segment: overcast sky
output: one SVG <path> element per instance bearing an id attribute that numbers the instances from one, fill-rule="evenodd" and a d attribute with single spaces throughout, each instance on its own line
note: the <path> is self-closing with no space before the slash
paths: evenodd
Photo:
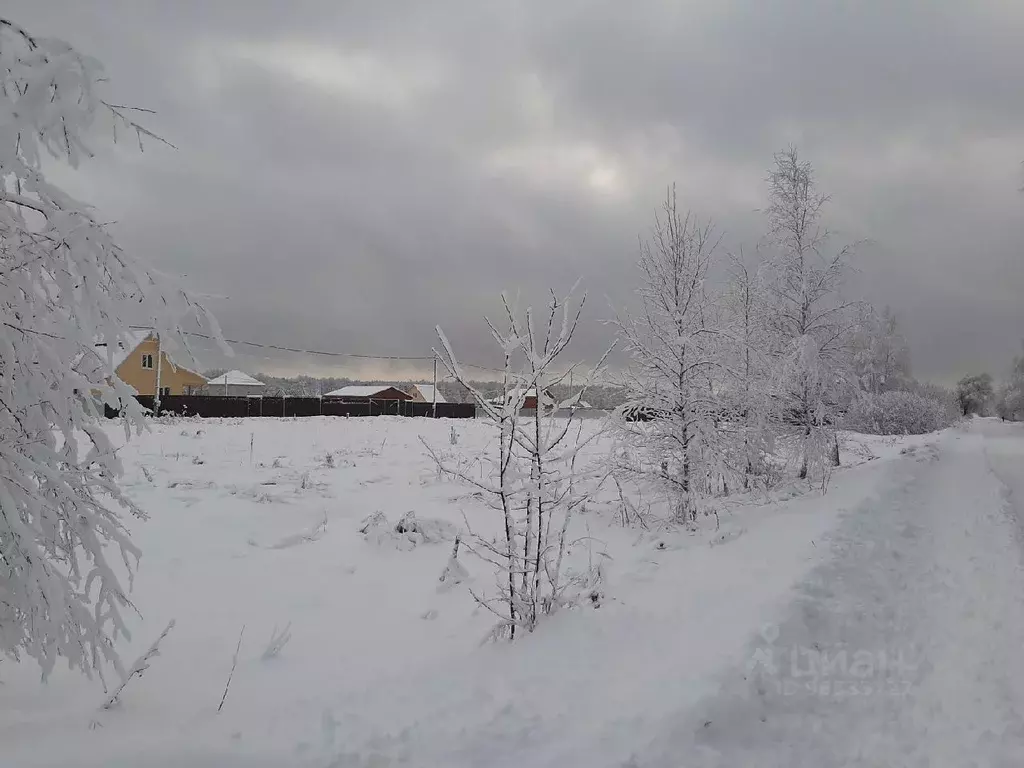
<path id="1" fill-rule="evenodd" d="M 842 3 L 801 0 L 527 0 L 493 3 L 476 0 L 406 0 L 73 2 L 8 0 L 2 12 L 39 35 L 61 37 L 106 63 L 112 99 L 158 110 L 147 124 L 179 148 L 150 145 L 145 152 L 105 148 L 70 181 L 75 192 L 96 204 L 125 245 L 198 290 L 222 296 L 211 303 L 229 337 L 310 348 L 368 353 L 429 355 L 439 322 L 468 361 L 495 361 L 482 320 L 503 288 L 535 301 L 548 286 L 564 291 L 581 277 L 591 302 L 575 354 L 585 359 L 597 357 L 612 331 L 598 322 L 631 298 L 637 235 L 645 232 L 667 184 L 677 182 L 681 203 L 719 224 L 726 249 L 754 243 L 763 229 L 764 178 L 774 151 L 794 141 L 817 169 L 822 189 L 833 196 L 826 222 L 844 239 L 873 241 L 859 251 L 857 279 L 866 297 L 901 314 L 918 377 L 946 380 L 979 368 L 1001 373 L 1024 338 L 1024 113 L 1024 3 L 1014 0 L 866 0 Z M 324 370 L 314 357 L 243 356 L 235 364 L 250 370 Z"/>

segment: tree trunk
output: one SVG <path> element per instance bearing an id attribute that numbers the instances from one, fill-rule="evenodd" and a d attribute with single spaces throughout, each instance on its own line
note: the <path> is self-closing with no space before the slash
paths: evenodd
<path id="1" fill-rule="evenodd" d="M 683 440 L 681 478 L 681 483 L 683 494 L 682 512 L 684 520 L 689 521 L 693 513 L 690 507 L 690 462 L 688 444 L 689 442 L 688 429 L 685 421 L 682 428 Z"/>
<path id="2" fill-rule="evenodd" d="M 809 419 L 806 423 L 802 451 L 802 462 L 798 477 L 802 480 L 807 478 L 808 474 L 808 455 L 810 439 L 812 431 Z"/>
<path id="3" fill-rule="evenodd" d="M 749 437 L 744 437 L 744 452 L 746 459 L 746 463 L 743 486 L 744 490 L 748 490 L 750 485 L 750 479 L 753 474 L 753 468 L 752 461 L 750 454 Z"/>
<path id="4" fill-rule="evenodd" d="M 531 625 L 535 626 L 538 619 L 538 604 L 541 598 L 541 564 L 542 554 L 547 548 L 547 542 L 544 532 L 544 513 L 543 494 L 545 483 L 542 447 L 542 429 L 541 425 L 542 403 L 540 399 L 542 389 L 539 379 L 536 384 L 538 396 L 538 407 L 534 417 L 535 437 L 535 450 L 534 463 L 536 475 L 537 513 L 536 549 L 534 563 Z"/>
<path id="5" fill-rule="evenodd" d="M 830 451 L 830 458 L 832 466 L 836 467 L 840 466 L 840 456 L 837 433 L 833 433 L 833 444 Z"/>

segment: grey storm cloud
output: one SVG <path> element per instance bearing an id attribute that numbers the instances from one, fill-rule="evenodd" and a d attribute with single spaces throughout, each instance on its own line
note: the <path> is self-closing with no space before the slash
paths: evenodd
<path id="1" fill-rule="evenodd" d="M 73 191 L 96 204 L 125 245 L 207 294 L 228 336 L 291 346 L 394 355 L 429 355 L 440 323 L 468 361 L 495 362 L 481 316 L 495 313 L 500 290 L 521 291 L 524 301 L 542 303 L 548 286 L 564 291 L 581 277 L 591 299 L 575 353 L 594 360 L 609 341 L 610 329 L 599 321 L 630 300 L 636 247 L 667 184 L 677 182 L 681 202 L 724 230 L 723 247 L 753 246 L 763 228 L 764 177 L 774 150 L 795 142 L 817 168 L 822 188 L 833 196 L 827 221 L 841 239 L 870 241 L 859 249 L 856 285 L 873 303 L 891 305 L 903 318 L 917 375 L 944 380 L 981 367 L 1000 373 L 1024 337 L 1024 197 L 1018 191 L 1024 154 L 1024 104 L 1017 74 L 1024 70 L 1024 5 L 996 0 L 817 3 L 794 0 L 462 2 L 31 2 L 16 0 L 3 11 L 38 34 L 62 37 L 105 63 L 116 100 L 157 110 L 148 124 L 179 147 L 107 148 L 68 181 Z M 251 369 L 313 371 L 334 362 L 299 356 L 243 357 Z M 362 364 L 366 375 L 395 369 Z"/>

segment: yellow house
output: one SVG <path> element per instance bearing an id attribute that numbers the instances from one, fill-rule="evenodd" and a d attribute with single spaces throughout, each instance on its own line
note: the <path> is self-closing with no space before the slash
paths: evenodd
<path id="1" fill-rule="evenodd" d="M 122 344 L 113 356 L 114 370 L 119 379 L 133 388 L 140 395 L 156 396 L 159 381 L 159 396 L 188 395 L 196 393 L 207 383 L 203 376 L 175 362 L 161 349 L 158 336 L 154 333 L 142 332 L 132 336 Z M 105 354 L 105 344 L 98 344 L 101 354 Z"/>

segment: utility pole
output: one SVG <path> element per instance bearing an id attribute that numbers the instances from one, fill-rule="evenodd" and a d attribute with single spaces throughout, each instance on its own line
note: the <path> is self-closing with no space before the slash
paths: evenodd
<path id="1" fill-rule="evenodd" d="M 156 333 L 157 350 L 156 357 L 156 384 L 154 402 L 154 406 L 155 416 L 159 416 L 160 410 L 161 384 L 162 360 L 162 355 L 160 335 Z"/>
<path id="2" fill-rule="evenodd" d="M 432 397 L 433 402 L 432 407 L 432 417 L 437 418 L 436 408 L 437 402 L 437 355 L 435 351 L 433 362 L 433 374 Z"/>

